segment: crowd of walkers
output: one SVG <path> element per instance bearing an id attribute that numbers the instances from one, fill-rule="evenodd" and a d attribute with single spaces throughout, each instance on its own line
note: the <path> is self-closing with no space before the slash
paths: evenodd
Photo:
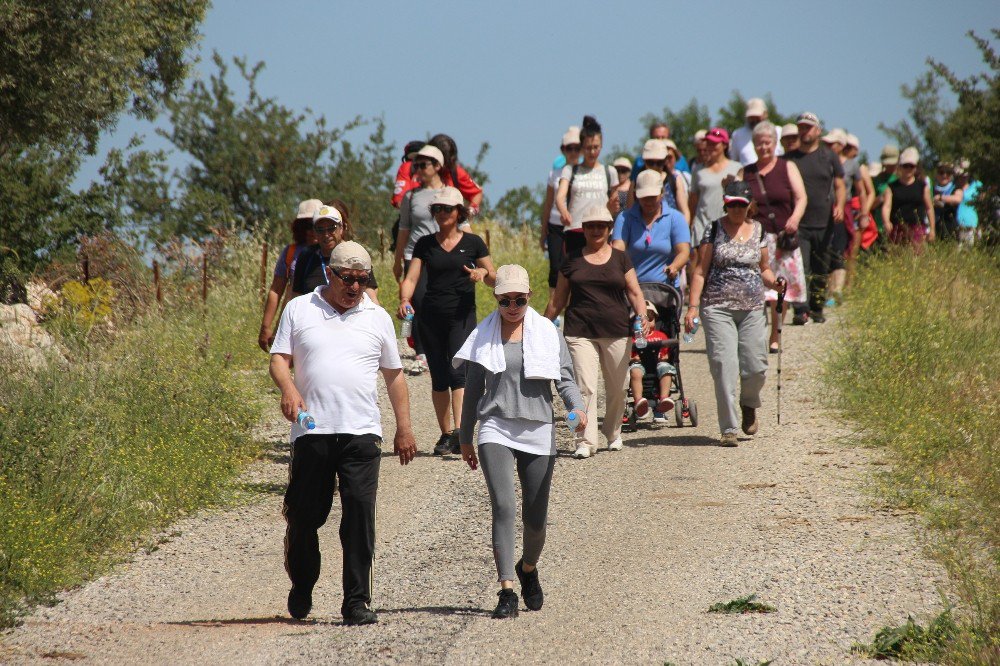
<path id="1" fill-rule="evenodd" d="M 932 180 L 921 171 L 918 150 L 886 145 L 877 163 L 861 164 L 858 137 L 836 128 L 825 131 L 817 114 L 805 112 L 781 128 L 769 121 L 764 100 L 751 99 L 740 128 L 707 127 L 694 135 L 695 155 L 682 155 L 664 123 L 653 124 L 639 154 L 602 161 L 603 129 L 591 115 L 565 130 L 548 176 L 538 241 L 549 262 L 547 289 L 536 294 L 525 268 L 514 263 L 495 268 L 487 245 L 470 224 L 482 205 L 483 191 L 459 162 L 457 144 L 446 134 L 406 144 L 390 201 L 400 211 L 393 233 L 392 273 L 398 285 L 399 312 L 416 357 L 413 373 L 430 372 L 432 405 L 441 433 L 431 449 L 436 456 L 459 454 L 472 470 L 483 469 L 493 513 L 492 541 L 500 591 L 494 618 L 517 616 L 516 576 L 527 609 L 540 610 L 544 599 L 537 567 L 545 541 L 548 501 L 556 457 L 553 387 L 567 412 L 577 459 L 592 458 L 604 442 L 608 451 L 622 451 L 622 418 L 628 412 L 662 422 L 671 409 L 680 415 L 678 357 L 665 352 L 681 331 L 691 335 L 703 324 L 709 368 L 714 384 L 721 446 L 738 446 L 739 434 L 756 435 L 769 354 L 781 354 L 782 302 L 793 310 L 793 325 L 822 324 L 828 309 L 840 305 L 859 257 L 901 244 L 917 250 L 939 238 L 972 243 L 978 227 L 973 201 L 980 187 L 963 161 L 938 164 Z M 382 437 L 376 376 L 384 375 L 397 427 L 392 448 L 404 466 L 416 456 L 417 445 L 410 423 L 409 396 L 391 317 L 379 304 L 379 287 L 368 252 L 355 241 L 347 203 L 306 199 L 290 224 L 293 241 L 279 253 L 265 305 L 257 343 L 271 355 L 270 373 L 281 391 L 281 411 L 292 422 L 289 484 L 285 497 L 285 565 L 292 583 L 287 608 L 295 619 L 309 614 L 320 561 L 317 531 L 327 518 L 338 485 L 342 508 L 340 533 L 344 554 L 344 620 L 347 625 L 376 622 L 371 603 L 376 494 Z M 490 287 L 497 306 L 482 322 L 476 322 L 477 282 Z M 644 296 L 644 284 L 678 295 L 671 307 L 658 306 Z M 520 485 L 523 542 L 517 559 L 515 475 Z M 647 369 L 639 357 L 648 340 L 664 346 Z M 652 406 L 642 392 L 647 375 L 658 387 Z M 605 398 L 603 421 L 598 416 L 599 375 Z M 278 330 L 271 331 L 284 299 Z"/>

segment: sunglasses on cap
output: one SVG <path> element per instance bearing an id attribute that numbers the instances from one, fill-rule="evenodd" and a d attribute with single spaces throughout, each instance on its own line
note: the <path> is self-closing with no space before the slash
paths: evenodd
<path id="1" fill-rule="evenodd" d="M 336 268 L 329 267 L 334 275 L 342 281 L 345 285 L 350 286 L 356 283 L 363 287 L 367 286 L 371 280 L 371 274 L 366 274 L 362 276 L 350 276 L 341 274 Z"/>
<path id="2" fill-rule="evenodd" d="M 523 295 L 515 299 L 511 299 L 507 297 L 498 298 L 498 305 L 503 308 L 509 308 L 512 304 L 518 307 L 523 307 L 528 304 L 529 299 Z"/>
<path id="3" fill-rule="evenodd" d="M 457 208 L 457 205 L 439 204 L 431 204 L 430 209 L 432 215 L 436 215 L 440 213 L 444 213 L 449 214 Z"/>
<path id="4" fill-rule="evenodd" d="M 318 235 L 323 235 L 335 233 L 335 232 L 344 226 L 340 223 L 335 222 L 329 225 L 319 226 L 314 226 L 313 231 Z"/>

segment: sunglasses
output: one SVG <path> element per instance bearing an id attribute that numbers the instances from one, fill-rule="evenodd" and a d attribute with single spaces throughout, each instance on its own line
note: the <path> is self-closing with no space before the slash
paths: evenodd
<path id="1" fill-rule="evenodd" d="M 577 152 L 581 150 L 581 144 L 571 144 L 563 146 L 563 150 L 566 152 Z"/>
<path id="2" fill-rule="evenodd" d="M 665 166 L 665 160 L 644 160 L 644 164 L 649 167 L 661 167 Z"/>
<path id="3" fill-rule="evenodd" d="M 419 170 L 421 170 L 433 165 L 436 165 L 436 162 L 431 160 L 421 160 L 413 162 L 413 167 Z"/>
<path id="4" fill-rule="evenodd" d="M 335 233 L 335 232 L 343 227 L 343 225 L 339 223 L 335 223 L 329 226 L 320 226 L 314 227 L 314 232 L 318 235 L 323 235 Z"/>
<path id="5" fill-rule="evenodd" d="M 512 300 L 512 299 L 505 297 L 498 299 L 498 305 L 503 308 L 509 308 L 513 304 L 517 307 L 523 307 L 528 304 L 529 298 L 522 296 Z"/>
<path id="6" fill-rule="evenodd" d="M 603 231 L 611 228 L 613 225 L 607 223 L 601 222 L 588 222 L 581 225 L 585 231 L 599 230 Z"/>
<path id="7" fill-rule="evenodd" d="M 900 164 L 899 167 L 904 169 L 909 168 L 916 168 L 916 164 Z"/>
<path id="8" fill-rule="evenodd" d="M 742 208 L 746 208 L 750 205 L 748 203 L 740 201 L 729 201 L 724 204 L 728 207 Z"/>
<path id="9" fill-rule="evenodd" d="M 341 274 L 338 270 L 331 267 L 331 270 L 333 274 L 348 286 L 350 286 L 356 283 L 362 287 L 367 286 L 371 280 L 370 274 L 366 274 L 362 276 L 350 276 Z"/>
<path id="10" fill-rule="evenodd" d="M 630 168 L 622 167 L 616 167 L 616 171 L 620 174 L 627 174 L 631 173 L 631 169 Z"/>
<path id="11" fill-rule="evenodd" d="M 440 213 L 444 213 L 449 214 L 457 208 L 457 205 L 437 204 L 431 204 L 430 209 L 432 215 L 436 215 Z"/>

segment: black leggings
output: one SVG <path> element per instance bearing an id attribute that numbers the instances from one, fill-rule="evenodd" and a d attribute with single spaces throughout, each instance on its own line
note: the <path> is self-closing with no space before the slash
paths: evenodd
<path id="1" fill-rule="evenodd" d="M 457 369 L 452 366 L 452 359 L 476 326 L 476 313 L 474 307 L 465 311 L 441 313 L 426 309 L 416 321 L 415 329 L 419 331 L 431 377 L 433 391 L 438 392 L 465 388 L 466 370 L 464 363 Z"/>
<path id="2" fill-rule="evenodd" d="M 423 354 L 424 350 L 417 323 L 422 307 L 422 302 L 426 292 L 427 282 L 427 274 L 426 267 L 422 267 L 421 273 L 418 280 L 411 298 L 411 302 L 415 312 L 414 316 L 412 333 L 415 354 Z M 405 276 L 411 262 L 410 260 L 404 260 L 404 271 L 403 275 Z"/>
<path id="3" fill-rule="evenodd" d="M 557 278 L 565 256 L 564 245 L 564 227 L 549 224 L 548 229 L 547 240 L 547 248 L 549 263 L 548 283 L 550 288 L 555 288 L 557 283 Z"/>

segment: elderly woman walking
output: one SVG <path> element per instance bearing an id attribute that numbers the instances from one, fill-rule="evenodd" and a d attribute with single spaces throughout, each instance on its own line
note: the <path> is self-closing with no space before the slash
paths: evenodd
<path id="1" fill-rule="evenodd" d="M 633 265 L 627 253 L 611 246 L 609 238 L 614 222 L 605 204 L 597 204 L 581 213 L 582 228 L 586 243 L 584 247 L 569 253 L 559 276 L 556 288 L 545 312 L 545 318 L 553 319 L 569 304 L 565 317 L 564 332 L 574 365 L 576 377 L 586 406 L 587 426 L 583 433 L 577 436 L 575 458 L 588 458 L 598 450 L 597 425 L 597 376 L 599 367 L 604 377 L 606 407 L 602 429 L 611 452 L 623 449 L 621 437 L 621 420 L 625 406 L 625 386 L 630 356 L 630 328 L 629 305 L 633 308 L 645 336 L 653 329 L 645 314 L 645 303 Z"/>
<path id="2" fill-rule="evenodd" d="M 556 455 L 552 397 L 552 382 L 565 406 L 575 416 L 581 431 L 587 422 L 583 401 L 574 379 L 572 361 L 564 338 L 552 324 L 527 304 L 532 296 L 527 270 L 518 265 L 505 265 L 498 268 L 494 292 L 498 308 L 479 324 L 455 356 L 455 362 L 467 361 L 468 373 L 460 434 L 462 457 L 473 471 L 481 460 L 492 506 L 492 544 L 500 588 L 494 619 L 517 617 L 519 599 L 512 586 L 516 573 L 527 608 L 540 611 L 544 597 L 536 567 L 545 542 L 549 493 Z M 514 482 L 515 470 L 521 485 L 523 534 L 523 556 L 515 563 L 515 521 L 517 505 Z M 476 423 L 479 423 L 478 454 L 473 443 Z"/>
<path id="3" fill-rule="evenodd" d="M 765 287 L 784 292 L 785 280 L 775 277 L 770 265 L 763 224 L 748 217 L 748 209 L 753 199 L 751 188 L 745 181 L 728 183 L 724 191 L 725 215 L 707 227 L 699 252 L 701 256 L 693 277 L 690 305 L 685 318 L 685 329 L 692 332 L 698 311 L 704 324 L 710 370 L 714 381 L 722 446 L 737 446 L 737 377 L 740 384 L 739 404 L 742 412 L 741 426 L 744 434 L 753 435 L 758 429 L 756 410 L 761 406 L 760 394 L 764 384 L 767 365 L 766 320 L 763 312 Z"/>

